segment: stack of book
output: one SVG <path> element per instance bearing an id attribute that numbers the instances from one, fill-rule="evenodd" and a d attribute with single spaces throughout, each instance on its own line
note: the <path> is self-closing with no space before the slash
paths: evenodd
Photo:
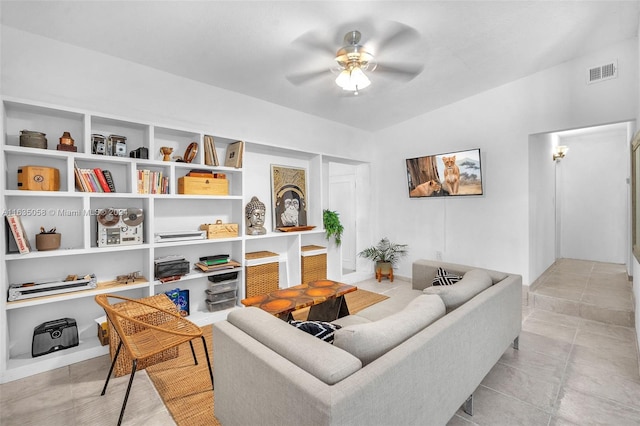
<path id="1" fill-rule="evenodd" d="M 205 135 L 204 138 L 205 161 L 205 165 L 214 166 L 218 166 L 219 163 L 216 151 L 213 137 L 209 135 Z"/>
<path id="2" fill-rule="evenodd" d="M 144 169 L 146 170 L 137 170 L 138 177 L 137 182 L 137 189 L 139 194 L 169 194 L 169 178 L 163 175 L 162 171 L 154 171 Z"/>
<path id="3" fill-rule="evenodd" d="M 18 252 L 22 254 L 30 253 L 31 247 L 26 232 L 19 215 L 13 214 L 7 214 L 6 217 L 7 224 L 10 232 L 7 232 L 7 237 L 9 241 L 8 251 L 9 253 Z"/>
<path id="4" fill-rule="evenodd" d="M 216 255 L 200 257 L 199 261 L 195 265 L 204 272 L 208 272 L 226 269 L 231 269 L 242 266 L 237 262 L 232 260 L 228 254 L 219 254 L 221 255 Z"/>
<path id="5" fill-rule="evenodd" d="M 99 168 L 79 168 L 76 162 L 74 167 L 75 179 L 77 189 L 83 192 L 98 192 L 105 193 L 116 192 L 114 182 L 111 173 L 107 170 L 103 170 Z"/>

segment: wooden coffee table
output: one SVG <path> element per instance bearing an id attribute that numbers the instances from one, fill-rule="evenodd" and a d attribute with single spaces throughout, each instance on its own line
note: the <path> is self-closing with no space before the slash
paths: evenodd
<path id="1" fill-rule="evenodd" d="M 349 314 L 348 307 L 343 295 L 357 290 L 358 287 L 329 280 L 319 280 L 275 291 L 262 295 L 257 295 L 241 300 L 242 305 L 258 307 L 284 320 L 291 320 L 293 311 L 304 308 L 310 307 L 308 320 L 331 321 Z"/>

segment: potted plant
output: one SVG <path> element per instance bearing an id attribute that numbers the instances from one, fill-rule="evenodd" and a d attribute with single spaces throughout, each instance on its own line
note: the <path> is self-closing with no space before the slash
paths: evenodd
<path id="1" fill-rule="evenodd" d="M 381 276 L 389 276 L 392 282 L 393 280 L 393 270 L 400 258 L 405 257 L 408 253 L 407 248 L 408 244 L 399 244 L 393 243 L 386 237 L 380 240 L 377 245 L 369 247 L 358 253 L 359 256 L 376 262 L 376 276 L 380 282 Z"/>
<path id="2" fill-rule="evenodd" d="M 338 247 L 341 243 L 341 237 L 344 229 L 340 221 L 339 217 L 339 213 L 325 209 L 323 212 L 323 223 L 326 234 L 326 239 L 329 240 L 331 236 L 333 236 Z"/>

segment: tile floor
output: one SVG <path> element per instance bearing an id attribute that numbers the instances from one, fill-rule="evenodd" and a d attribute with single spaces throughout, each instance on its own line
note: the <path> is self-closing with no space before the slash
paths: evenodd
<path id="1" fill-rule="evenodd" d="M 487 425 L 534 425 L 551 426 L 584 425 L 640 425 L 640 380 L 635 328 L 619 325 L 621 311 L 633 316 L 631 286 L 622 266 L 582 261 L 560 260 L 539 279 L 535 292 L 529 295 L 529 306 L 523 307 L 523 325 L 519 352 L 509 348 L 474 393 L 474 416 L 469 416 L 460 410 L 449 422 L 449 426 Z M 0 385 L 0 424 L 4 426 L 15 425 L 112 425 L 116 423 L 128 377 L 112 379 L 105 397 L 99 395 L 110 361 L 104 356 L 20 380 Z M 123 424 L 149 426 L 174 424 L 145 372 L 136 375 Z M 398 280 L 394 282 L 369 280 L 358 284 L 359 288 L 385 293 L 410 283 Z"/>

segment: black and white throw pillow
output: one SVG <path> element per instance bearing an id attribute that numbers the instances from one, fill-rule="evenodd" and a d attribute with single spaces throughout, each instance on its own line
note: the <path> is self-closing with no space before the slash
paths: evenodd
<path id="1" fill-rule="evenodd" d="M 290 320 L 289 324 L 318 338 L 329 343 L 333 343 L 334 337 L 334 332 L 342 327 L 341 326 L 327 322 L 319 321 L 310 321 Z"/>
<path id="2" fill-rule="evenodd" d="M 432 286 L 450 285 L 454 284 L 458 282 L 463 278 L 461 276 L 451 273 L 440 267 L 439 267 L 435 276 L 432 282 Z"/>

